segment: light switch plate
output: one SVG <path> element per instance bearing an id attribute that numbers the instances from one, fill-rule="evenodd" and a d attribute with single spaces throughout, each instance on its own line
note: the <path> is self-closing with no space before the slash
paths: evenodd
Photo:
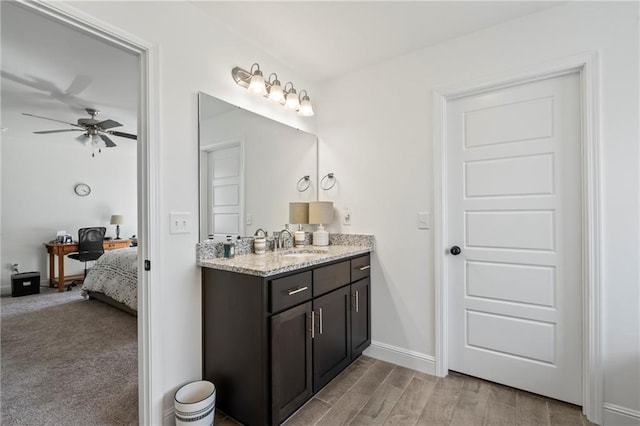
<path id="1" fill-rule="evenodd" d="M 429 229 L 429 223 L 430 219 L 429 214 L 428 212 L 419 212 L 417 215 L 417 228 L 420 229 Z"/>
<path id="2" fill-rule="evenodd" d="M 343 225 L 348 226 L 352 225 L 351 224 L 351 214 L 350 210 L 346 209 L 343 212 Z"/>
<path id="3" fill-rule="evenodd" d="M 186 234 L 190 233 L 191 225 L 191 213 L 181 213 L 171 212 L 170 215 L 170 234 Z"/>

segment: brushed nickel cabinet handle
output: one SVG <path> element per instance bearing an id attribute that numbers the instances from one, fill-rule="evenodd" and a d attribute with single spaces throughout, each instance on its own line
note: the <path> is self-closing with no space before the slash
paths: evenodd
<path id="1" fill-rule="evenodd" d="M 357 291 L 355 292 L 356 302 L 356 313 L 360 312 L 359 311 L 359 291 Z"/>
<path id="2" fill-rule="evenodd" d="M 366 266 L 359 267 L 360 272 L 361 271 L 364 271 L 370 269 L 370 265 L 364 265 Z"/>
<path id="3" fill-rule="evenodd" d="M 323 311 L 321 307 L 319 310 L 319 332 L 321 336 L 323 333 Z"/>
<path id="4" fill-rule="evenodd" d="M 296 289 L 290 290 L 288 290 L 288 295 L 290 296 L 299 293 L 308 289 L 308 287 L 306 286 L 304 287 L 300 287 Z"/>
<path id="5" fill-rule="evenodd" d="M 315 337 L 315 312 L 313 311 L 311 311 L 311 338 L 314 339 Z"/>

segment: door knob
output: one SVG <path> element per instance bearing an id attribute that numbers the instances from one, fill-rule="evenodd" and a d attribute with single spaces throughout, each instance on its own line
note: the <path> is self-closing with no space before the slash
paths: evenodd
<path id="1" fill-rule="evenodd" d="M 461 252 L 461 251 L 460 247 L 456 246 L 452 246 L 450 250 L 450 253 L 455 256 L 455 255 L 459 255 Z"/>

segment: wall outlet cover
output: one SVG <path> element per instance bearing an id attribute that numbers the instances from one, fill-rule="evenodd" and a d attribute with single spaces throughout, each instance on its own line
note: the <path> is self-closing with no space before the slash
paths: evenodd
<path id="1" fill-rule="evenodd" d="M 429 229 L 429 223 L 430 219 L 429 214 L 428 212 L 419 212 L 417 215 L 417 228 L 420 229 Z"/>

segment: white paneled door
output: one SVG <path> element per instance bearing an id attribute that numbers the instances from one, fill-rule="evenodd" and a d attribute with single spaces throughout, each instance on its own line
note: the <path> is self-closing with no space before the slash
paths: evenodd
<path id="1" fill-rule="evenodd" d="M 243 233 L 242 224 L 243 204 L 242 200 L 244 172 L 241 145 L 238 143 L 231 146 L 225 146 L 207 151 L 207 203 L 209 207 L 208 214 L 208 234 L 218 240 L 224 240 L 228 234 L 234 237 Z"/>
<path id="2" fill-rule="evenodd" d="M 576 404 L 582 404 L 581 206 L 580 97 L 579 77 L 576 73 L 463 97 L 447 103 L 447 191 L 446 195 L 449 250 L 447 257 L 449 304 L 449 369 Z"/>

